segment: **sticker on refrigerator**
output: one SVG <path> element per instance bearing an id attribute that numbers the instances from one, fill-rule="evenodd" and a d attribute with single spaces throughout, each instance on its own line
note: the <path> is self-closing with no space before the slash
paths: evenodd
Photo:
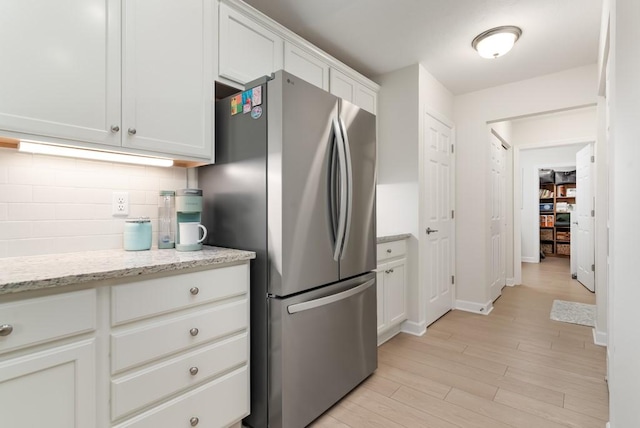
<path id="1" fill-rule="evenodd" d="M 251 111 L 251 117 L 254 119 L 259 119 L 262 115 L 262 107 L 258 106 L 255 106 Z"/>
<path id="2" fill-rule="evenodd" d="M 242 97 L 239 93 L 231 99 L 231 115 L 239 114 L 242 110 Z"/>
<path id="3" fill-rule="evenodd" d="M 242 94 L 242 108 L 243 114 L 248 113 L 251 111 L 252 105 L 252 95 L 253 91 L 251 88 L 250 90 L 244 91 Z"/>
<path id="4" fill-rule="evenodd" d="M 259 86 L 252 89 L 252 102 L 253 106 L 257 106 L 262 104 L 261 88 L 263 87 Z"/>

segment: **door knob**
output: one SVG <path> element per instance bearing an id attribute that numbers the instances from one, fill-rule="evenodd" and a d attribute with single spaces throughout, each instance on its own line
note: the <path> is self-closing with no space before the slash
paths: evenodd
<path id="1" fill-rule="evenodd" d="M 438 232 L 438 230 L 432 229 L 429 227 L 426 229 L 426 233 L 429 234 L 436 232 Z"/>

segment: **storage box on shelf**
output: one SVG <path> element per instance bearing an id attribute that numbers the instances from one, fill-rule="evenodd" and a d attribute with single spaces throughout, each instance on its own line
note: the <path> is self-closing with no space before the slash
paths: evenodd
<path id="1" fill-rule="evenodd" d="M 407 319 L 407 288 L 406 279 L 407 249 L 406 240 L 400 240 L 377 244 L 377 299 L 378 337 L 378 345 L 383 343 L 400 332 L 400 324 Z"/>

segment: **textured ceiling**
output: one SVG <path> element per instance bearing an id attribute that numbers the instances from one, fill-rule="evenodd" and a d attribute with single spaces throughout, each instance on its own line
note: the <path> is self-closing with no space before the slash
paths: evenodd
<path id="1" fill-rule="evenodd" d="M 353 68 L 375 80 L 375 76 L 420 62 L 455 95 L 597 62 L 602 0 L 244 0 L 249 4 Z M 523 35 L 510 53 L 497 59 L 481 59 L 471 46 L 471 40 L 481 32 L 500 25 L 515 25 L 522 28 Z"/>

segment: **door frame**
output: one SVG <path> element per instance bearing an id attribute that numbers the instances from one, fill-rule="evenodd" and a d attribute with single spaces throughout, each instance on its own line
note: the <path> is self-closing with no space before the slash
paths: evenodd
<path id="1" fill-rule="evenodd" d="M 419 226 L 418 247 L 418 257 L 415 259 L 418 264 L 418 300 L 419 304 L 418 313 L 422 331 L 426 331 L 426 296 L 428 295 L 427 284 L 427 273 L 428 267 L 422 260 L 425 255 L 423 233 L 426 228 L 424 218 L 425 214 L 424 209 L 426 198 L 425 191 L 427 184 L 426 182 L 427 178 L 424 173 L 425 139 L 424 141 L 425 116 L 428 115 L 443 124 L 451 130 L 451 143 L 455 149 L 451 155 L 450 188 L 450 194 L 451 208 L 455 214 L 456 206 L 456 193 L 455 189 L 456 179 L 456 130 L 453 122 L 444 116 L 432 110 L 428 106 L 423 106 L 419 123 L 419 145 L 418 149 L 419 163 L 419 196 L 418 219 Z M 456 220 L 455 215 L 452 220 L 451 235 L 451 272 L 456 278 Z M 455 281 L 451 286 L 451 309 L 455 308 L 457 289 Z"/>
<path id="2" fill-rule="evenodd" d="M 551 148 L 565 146 L 581 144 L 587 145 L 596 143 L 596 138 L 577 138 L 565 140 L 542 142 L 538 143 L 521 145 L 514 145 L 513 150 L 513 174 L 512 178 L 513 182 L 513 249 L 514 253 L 513 262 L 513 271 L 514 273 L 513 284 L 507 280 L 508 285 L 518 285 L 522 283 L 522 269 L 521 265 L 522 261 L 522 223 L 521 212 L 523 200 L 523 195 L 522 188 L 523 184 L 520 163 L 521 151 L 526 150 Z"/>

